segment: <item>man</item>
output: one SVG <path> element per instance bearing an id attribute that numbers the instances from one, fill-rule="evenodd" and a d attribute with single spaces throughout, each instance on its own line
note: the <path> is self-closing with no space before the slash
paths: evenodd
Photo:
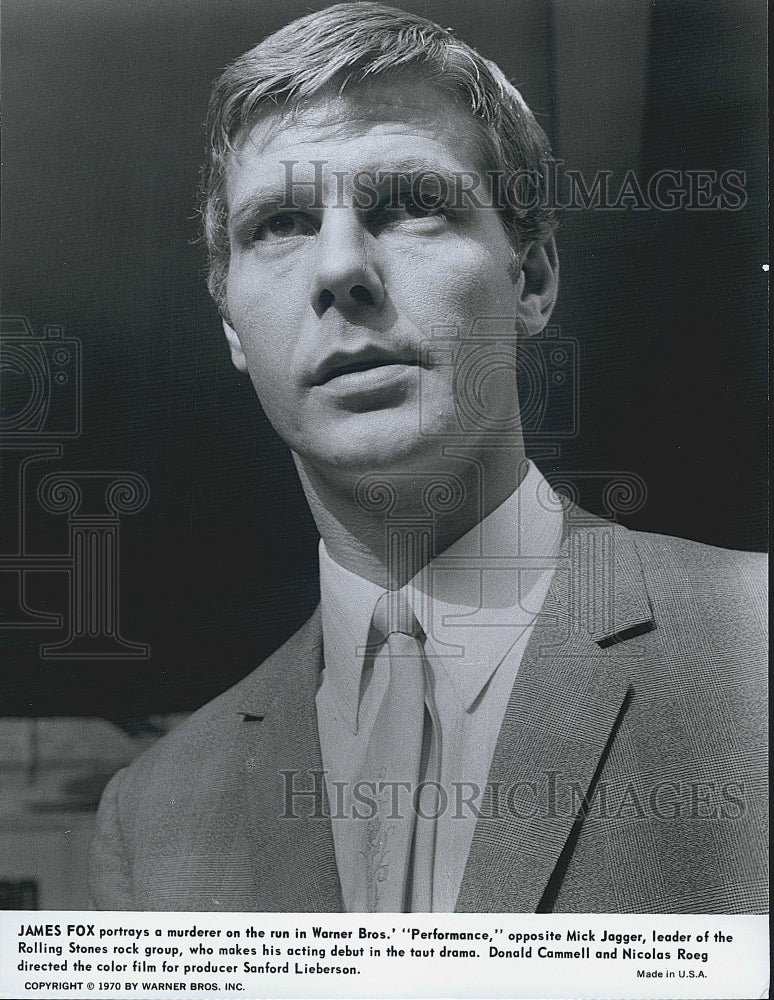
<path id="1" fill-rule="evenodd" d="M 236 368 L 249 373 L 266 414 L 291 451 L 320 534 L 321 608 L 281 650 L 113 780 L 103 796 L 92 877 L 97 906 L 114 909 L 753 912 L 765 909 L 762 689 L 752 676 L 763 652 L 763 597 L 758 558 L 675 539 L 629 532 L 560 501 L 525 454 L 518 408 L 518 350 L 543 332 L 556 299 L 558 274 L 551 209 L 540 195 L 549 145 L 526 104 L 497 68 L 434 23 L 378 4 L 353 2 L 312 14 L 277 32 L 226 69 L 209 107 L 210 157 L 204 218 L 210 254 L 210 282 Z"/>

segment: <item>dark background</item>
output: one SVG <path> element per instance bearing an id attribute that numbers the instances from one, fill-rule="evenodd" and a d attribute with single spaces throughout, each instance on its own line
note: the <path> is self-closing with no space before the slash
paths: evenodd
<path id="1" fill-rule="evenodd" d="M 295 629 L 317 602 L 316 535 L 288 455 L 269 427 L 245 378 L 231 369 L 215 309 L 207 297 L 194 207 L 209 85 L 227 62 L 284 22 L 326 4 L 245 0 L 98 0 L 4 0 L 4 125 L 3 315 L 26 316 L 37 337 L 52 323 L 80 342 L 83 355 L 82 433 L 39 470 L 126 470 L 145 476 L 152 493 L 146 509 L 121 521 L 121 629 L 125 638 L 151 644 L 150 659 L 135 661 L 45 660 L 39 645 L 63 637 L 50 629 L 1 629 L 0 715 L 93 714 L 117 718 L 195 708 L 245 674 Z M 492 2 L 479 6 L 461 0 L 404 4 L 443 23 L 497 62 L 522 90 L 569 168 L 649 174 L 660 168 L 746 170 L 748 203 L 740 212 L 564 212 L 558 239 L 562 263 L 560 301 L 553 320 L 579 346 L 580 434 L 562 444 L 559 459 L 541 462 L 544 472 L 579 473 L 580 500 L 593 510 L 600 506 L 591 471 L 634 473 L 647 485 L 647 502 L 623 521 L 633 527 L 735 548 L 764 549 L 766 535 L 766 200 L 765 5 L 761 2 L 610 0 Z M 67 548 L 66 519 L 42 513 L 29 486 L 27 522 L 32 548 L 43 554 Z M 19 519 L 15 463 L 8 448 L 3 457 L 3 552 L 13 551 Z M 27 576 L 28 598 L 50 611 L 66 604 L 66 576 L 62 572 Z M 6 413 L 17 406 L 24 379 L 6 369 Z M 6 571 L 4 592 L 16 577 Z"/>

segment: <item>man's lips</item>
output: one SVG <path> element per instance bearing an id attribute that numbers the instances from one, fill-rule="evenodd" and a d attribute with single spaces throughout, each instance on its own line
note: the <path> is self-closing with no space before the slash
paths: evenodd
<path id="1" fill-rule="evenodd" d="M 338 378 L 392 366 L 419 366 L 418 351 L 390 351 L 378 346 L 355 352 L 336 352 L 328 357 L 314 370 L 311 380 L 311 385 L 322 386 Z"/>

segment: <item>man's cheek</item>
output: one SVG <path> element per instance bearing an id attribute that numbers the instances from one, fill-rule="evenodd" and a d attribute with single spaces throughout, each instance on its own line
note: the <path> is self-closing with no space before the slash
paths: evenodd
<path id="1" fill-rule="evenodd" d="M 508 277 L 500 260 L 489 253 L 482 252 L 481 247 L 463 247 L 455 248 L 457 252 L 445 258 L 443 270 L 435 269 L 434 282 L 424 287 L 425 295 L 423 299 L 419 291 L 419 301 L 436 301 L 439 305 L 439 311 L 450 317 L 459 316 L 468 327 L 473 318 L 500 314 L 509 315 L 514 311 L 511 295 L 514 283 Z M 423 273 L 433 273 L 427 267 Z M 460 330 L 464 336 L 469 330 Z M 440 316 L 437 322 L 445 322 Z"/>
<path id="2" fill-rule="evenodd" d="M 282 391 L 282 387 L 264 377 L 259 376 L 252 379 L 254 389 L 262 410 L 270 423 L 281 439 L 291 446 L 298 433 L 301 415 L 299 408 L 290 402 L 288 394 Z"/>
<path id="3" fill-rule="evenodd" d="M 273 415 L 281 406 L 283 398 L 286 394 L 283 390 L 282 370 L 278 369 L 276 359 L 273 364 L 271 355 L 262 349 L 256 349 L 256 342 L 252 338 L 248 341 L 242 340 L 245 353 L 248 374 L 259 401 L 267 416 L 273 421 Z"/>
<path id="4" fill-rule="evenodd" d="M 400 309 L 409 317 L 424 336 L 431 336 L 433 327 L 449 325 L 464 325 L 466 316 L 482 307 L 486 297 L 481 293 L 481 284 L 485 279 L 485 275 L 475 269 L 472 262 L 463 269 L 450 261 L 448 268 L 419 266 L 415 273 L 424 275 L 424 281 L 405 281 L 400 294 Z"/>

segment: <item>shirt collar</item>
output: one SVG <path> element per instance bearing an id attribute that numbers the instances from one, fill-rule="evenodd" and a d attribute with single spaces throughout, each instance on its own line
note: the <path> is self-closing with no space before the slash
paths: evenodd
<path id="1" fill-rule="evenodd" d="M 363 651 L 367 643 L 374 607 L 384 590 L 368 580 L 344 568 L 330 556 L 321 538 L 319 548 L 322 625 L 325 669 L 333 682 L 340 704 L 352 726 L 353 731 L 357 731 L 357 721 L 360 696 L 361 678 L 364 660 Z"/>
<path id="2" fill-rule="evenodd" d="M 425 647 L 440 681 L 447 679 L 465 709 L 469 710 L 519 635 L 531 624 L 542 603 L 560 545 L 562 529 L 562 507 L 536 466 L 530 461 L 522 484 L 497 508 L 431 562 L 406 585 L 407 597 L 427 638 Z M 320 573 L 325 663 L 343 709 L 356 732 L 363 664 L 373 608 L 385 590 L 336 563 L 320 540 Z"/>

